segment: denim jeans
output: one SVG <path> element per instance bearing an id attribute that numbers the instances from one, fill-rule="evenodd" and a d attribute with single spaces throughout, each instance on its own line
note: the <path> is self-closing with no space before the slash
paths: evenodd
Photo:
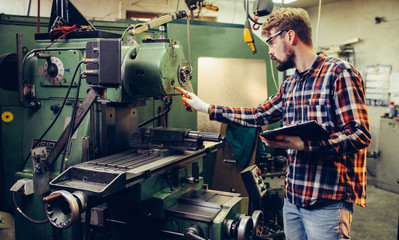
<path id="1" fill-rule="evenodd" d="M 291 203 L 286 199 L 284 199 L 283 213 L 284 229 L 286 240 L 331 240 L 350 239 L 349 233 L 352 220 L 353 208 L 353 204 L 347 202 L 330 200 L 326 200 L 316 206 L 307 208 L 299 207 Z"/>

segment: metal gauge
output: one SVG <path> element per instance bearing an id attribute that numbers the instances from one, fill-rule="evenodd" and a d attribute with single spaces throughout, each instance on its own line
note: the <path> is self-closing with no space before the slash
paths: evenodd
<path id="1" fill-rule="evenodd" d="M 49 64 L 49 61 L 46 61 L 44 65 L 44 73 L 45 77 L 49 83 L 53 84 L 57 84 L 60 83 L 64 75 L 64 67 L 62 62 L 59 58 L 55 57 L 51 57 L 51 64 Z"/>

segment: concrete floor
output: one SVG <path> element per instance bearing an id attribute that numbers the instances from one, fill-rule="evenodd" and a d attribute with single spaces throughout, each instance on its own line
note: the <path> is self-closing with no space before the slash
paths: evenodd
<path id="1" fill-rule="evenodd" d="M 398 223 L 399 203 L 399 194 L 398 194 L 377 188 L 372 184 L 373 179 L 369 178 L 369 183 L 367 187 L 367 207 L 363 208 L 358 206 L 354 207 L 353 219 L 351 233 L 351 238 L 354 240 L 397 240 Z"/>

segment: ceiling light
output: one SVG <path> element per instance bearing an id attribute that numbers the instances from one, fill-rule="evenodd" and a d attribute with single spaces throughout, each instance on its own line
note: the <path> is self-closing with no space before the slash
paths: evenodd
<path id="1" fill-rule="evenodd" d="M 289 4 L 294 2 L 297 0 L 273 0 L 274 3 L 282 3 L 283 2 L 285 4 Z"/>

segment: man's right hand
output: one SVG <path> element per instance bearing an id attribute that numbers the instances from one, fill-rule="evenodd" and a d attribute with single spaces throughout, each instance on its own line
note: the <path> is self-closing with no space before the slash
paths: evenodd
<path id="1" fill-rule="evenodd" d="M 294 136 L 279 135 L 273 140 L 268 140 L 261 136 L 262 142 L 267 146 L 273 148 L 290 149 L 302 151 L 305 149 L 305 144 L 300 137 Z"/>
<path id="2" fill-rule="evenodd" d="M 197 96 L 194 93 L 183 90 L 185 93 L 182 98 L 182 100 L 183 104 L 188 105 L 192 108 L 198 111 L 203 112 L 208 114 L 208 111 L 210 104 L 208 104 L 204 102 Z"/>

